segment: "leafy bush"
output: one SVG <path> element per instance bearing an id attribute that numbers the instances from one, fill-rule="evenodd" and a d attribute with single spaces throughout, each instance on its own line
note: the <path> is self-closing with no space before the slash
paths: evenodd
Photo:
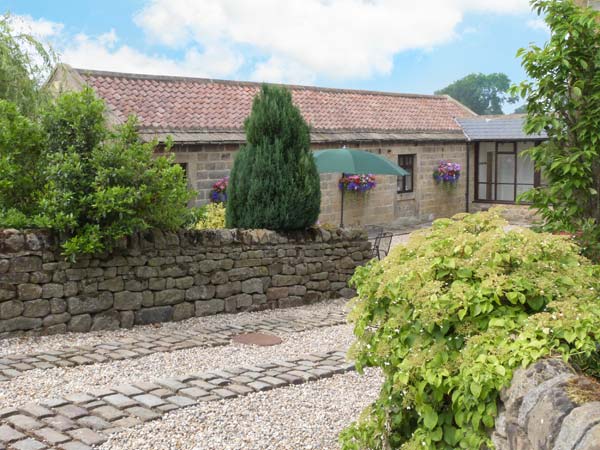
<path id="1" fill-rule="evenodd" d="M 220 229 L 225 228 L 225 223 L 226 209 L 223 203 L 211 203 L 200 207 L 201 212 L 200 217 L 194 228 L 199 230 L 206 229 Z"/>
<path id="2" fill-rule="evenodd" d="M 384 261 L 374 261 L 357 270 L 353 278 L 358 294 L 351 316 L 357 341 L 352 349 L 359 370 L 369 366 L 382 367 L 385 379 L 379 398 L 364 412 L 362 418 L 342 433 L 341 439 L 345 449 L 384 448 L 418 449 L 493 448 L 487 434 L 494 425 L 500 388 L 510 384 L 514 370 L 546 356 L 561 354 L 566 360 L 577 356 L 579 364 L 594 367 L 596 345 L 600 338 L 600 310 L 599 306 L 600 268 L 579 255 L 579 249 L 569 239 L 520 228 L 508 231 L 499 211 L 493 211 L 435 221 L 431 228 L 413 234 L 406 246 L 397 246 Z"/>
<path id="3" fill-rule="evenodd" d="M 245 126 L 247 143 L 238 153 L 230 176 L 228 190 L 227 225 L 232 228 L 264 228 L 278 230 L 288 230 L 303 229 L 313 225 L 317 220 L 320 209 L 320 180 L 310 149 L 310 138 L 309 129 L 298 108 L 293 105 L 291 94 L 286 88 L 264 85 L 259 95 L 255 98 L 250 116 L 246 119 Z"/>
<path id="4" fill-rule="evenodd" d="M 41 162 L 42 151 L 44 147 L 44 134 L 39 124 L 25 117 L 18 112 L 16 105 L 7 101 L 0 100 L 0 214 L 8 220 L 9 210 L 14 221 L 19 210 L 23 216 L 36 214 L 36 206 L 44 180 L 40 175 L 40 171 L 43 166 Z M 15 223 L 27 222 L 26 218 L 15 222 Z"/>
<path id="5" fill-rule="evenodd" d="M 0 226 L 39 226 L 60 232 L 64 238 L 63 248 L 66 256 L 110 250 L 116 241 L 135 232 L 150 228 L 175 229 L 185 225 L 191 214 L 186 205 L 193 194 L 188 191 L 186 179 L 180 166 L 173 164 L 172 157 L 154 157 L 155 142 L 143 143 L 139 140 L 134 119 L 112 131 L 108 130 L 104 117 L 104 103 L 88 88 L 79 93 L 69 93 L 61 96 L 44 111 L 41 127 L 16 114 L 15 109 L 0 102 L 0 110 L 4 107 L 9 114 L 0 118 L 0 125 L 4 125 L 0 134 L 0 148 L 3 152 L 0 162 L 2 176 L 0 184 Z"/>

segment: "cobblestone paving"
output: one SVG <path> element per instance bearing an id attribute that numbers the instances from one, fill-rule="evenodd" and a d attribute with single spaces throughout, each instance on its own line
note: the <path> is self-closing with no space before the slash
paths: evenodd
<path id="1" fill-rule="evenodd" d="M 145 422 L 157 419 L 167 412 L 209 401 L 228 399 L 275 388 L 317 380 L 353 370 L 354 364 L 347 362 L 344 350 L 335 350 L 322 353 L 309 355 L 298 359 L 214 371 L 182 377 L 157 379 L 153 381 L 119 385 L 106 389 L 91 389 L 87 392 L 70 394 L 62 397 L 25 405 L 19 408 L 0 407 L 0 450 L 39 450 L 49 448 L 57 448 L 65 450 L 80 450 L 89 449 L 106 441 L 109 434 Z M 275 327 L 282 324 L 270 324 Z M 293 325 L 287 323 L 286 328 Z"/>
<path id="2" fill-rule="evenodd" d="M 264 319 L 238 326 L 233 325 L 205 327 L 201 330 L 178 331 L 158 329 L 138 334 L 135 338 L 125 338 L 92 346 L 80 346 L 28 354 L 11 354 L 0 357 L 0 382 L 16 377 L 27 371 L 37 369 L 49 369 L 57 367 L 70 367 L 108 362 L 118 360 L 138 358 L 155 353 L 169 352 L 196 347 L 211 347 L 228 345 L 232 336 L 248 332 L 298 332 L 316 328 L 327 327 L 347 323 L 344 311 L 313 315 L 309 318 L 294 318 L 282 317 L 275 319 Z"/>

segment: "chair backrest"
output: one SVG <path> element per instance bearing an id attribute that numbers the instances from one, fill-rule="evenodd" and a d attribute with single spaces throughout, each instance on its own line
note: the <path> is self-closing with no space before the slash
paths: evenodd
<path id="1" fill-rule="evenodd" d="M 381 233 L 379 233 L 373 240 L 373 242 L 371 250 L 372 251 L 371 255 L 372 259 L 376 257 L 379 258 L 379 251 L 381 239 Z"/>
<path id="2" fill-rule="evenodd" d="M 390 249 L 393 238 L 393 234 L 389 232 L 385 232 L 380 234 L 379 239 L 379 252 L 380 258 L 381 260 L 381 254 L 383 257 L 388 255 Z"/>

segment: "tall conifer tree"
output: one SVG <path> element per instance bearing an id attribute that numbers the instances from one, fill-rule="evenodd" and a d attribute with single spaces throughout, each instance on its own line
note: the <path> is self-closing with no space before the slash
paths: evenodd
<path id="1" fill-rule="evenodd" d="M 238 153 L 231 173 L 228 190 L 227 226 L 233 228 L 264 228 L 276 230 L 295 230 L 307 228 L 316 222 L 320 211 L 320 181 L 316 166 L 310 150 L 310 138 L 309 127 L 302 117 L 298 108 L 293 105 L 290 91 L 282 87 L 263 85 L 261 91 L 254 101 L 251 114 L 245 121 L 247 143 Z"/>

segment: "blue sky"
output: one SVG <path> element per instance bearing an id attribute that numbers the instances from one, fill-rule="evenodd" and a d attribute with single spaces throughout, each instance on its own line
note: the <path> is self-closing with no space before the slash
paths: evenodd
<path id="1" fill-rule="evenodd" d="M 547 32 L 539 18 L 529 11 L 527 0 L 377 0 L 80 0 L 0 0 L 0 11 L 10 11 L 27 28 L 54 45 L 63 61 L 78 67 L 120 71 L 306 84 L 325 86 L 428 94 L 472 72 L 505 72 L 515 83 L 525 77 L 515 54 L 518 48 L 533 42 L 540 44 L 546 40 Z"/>

